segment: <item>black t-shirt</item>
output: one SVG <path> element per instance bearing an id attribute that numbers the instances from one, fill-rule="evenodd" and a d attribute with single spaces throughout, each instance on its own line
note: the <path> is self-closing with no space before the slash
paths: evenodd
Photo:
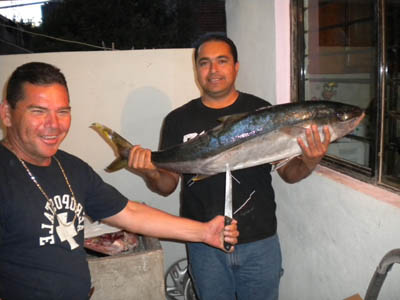
<path id="1" fill-rule="evenodd" d="M 50 167 L 40 167 L 27 163 L 28 167 L 44 191 L 53 202 L 56 209 L 56 217 L 52 213 L 46 199 L 35 184 L 30 178 L 21 163 L 10 151 L 0 144 L 0 298 L 8 300 L 30 299 L 51 300 L 75 299 L 82 300 L 87 298 L 90 287 L 90 276 L 85 252 L 83 247 L 84 239 L 84 214 L 89 215 L 93 220 L 97 220 L 114 215 L 123 209 L 127 203 L 127 199 L 111 186 L 107 184 L 83 161 L 65 152 L 59 150 L 55 156 L 59 159 L 70 183 L 77 201 L 77 206 L 75 206 L 69 189 L 58 165 L 53 158 Z M 58 218 L 64 222 L 59 223 Z"/>
<path id="2" fill-rule="evenodd" d="M 234 218 L 238 221 L 238 228 L 240 232 L 239 243 L 244 243 L 258 240 L 276 234 L 276 223 L 274 193 L 271 183 L 271 167 L 268 163 L 259 166 L 233 171 L 232 189 Z M 214 109 L 204 106 L 200 98 L 195 99 L 180 107 L 168 114 L 164 121 L 160 149 L 181 143 L 193 137 L 218 125 L 218 118 L 228 115 L 253 111 L 261 107 L 270 106 L 265 100 L 246 93 L 240 93 L 238 99 L 230 106 L 220 109 Z M 185 217 L 200 221 L 208 221 L 217 215 L 224 215 L 225 189 L 225 173 L 221 173 L 193 183 L 191 179 L 195 174 L 183 174 L 181 194 L 181 215 Z"/>

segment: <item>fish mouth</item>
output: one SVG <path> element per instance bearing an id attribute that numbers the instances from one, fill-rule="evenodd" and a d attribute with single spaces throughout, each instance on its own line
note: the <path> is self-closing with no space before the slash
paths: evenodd
<path id="1" fill-rule="evenodd" d="M 364 118 L 365 116 L 365 112 L 362 112 L 360 116 L 353 118 L 348 124 L 350 125 L 346 125 L 350 128 L 350 131 L 347 133 L 349 134 L 353 133 L 358 126 L 359 126 L 361 122 Z"/>
<path id="2" fill-rule="evenodd" d="M 354 127 L 355 129 L 358 125 L 359 127 L 359 125 L 364 118 L 366 114 L 365 114 L 364 110 L 359 117 L 354 120 Z"/>

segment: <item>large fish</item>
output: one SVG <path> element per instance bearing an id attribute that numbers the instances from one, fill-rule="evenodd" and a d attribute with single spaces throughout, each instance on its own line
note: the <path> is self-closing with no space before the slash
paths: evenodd
<path id="1" fill-rule="evenodd" d="M 344 136 L 356 128 L 364 116 L 364 111 L 358 107 L 342 103 L 327 101 L 309 101 L 311 102 L 291 103 L 265 107 L 252 112 L 225 116 L 220 119 L 220 124 L 213 128 L 184 143 L 173 146 L 164 150 L 152 152 L 151 159 L 156 166 L 178 173 L 185 173 L 203 175 L 207 176 L 225 172 L 228 164 L 231 171 L 266 163 L 275 163 L 302 154 L 296 138 L 300 137 L 305 141 L 305 130 L 313 124 L 317 125 L 323 140 L 322 127 L 328 125 L 331 135 L 331 142 Z M 98 123 L 94 123 L 90 126 L 95 130 L 113 146 L 116 151 L 117 157 L 105 170 L 111 172 L 127 167 L 127 161 L 132 144 L 112 130 Z"/>

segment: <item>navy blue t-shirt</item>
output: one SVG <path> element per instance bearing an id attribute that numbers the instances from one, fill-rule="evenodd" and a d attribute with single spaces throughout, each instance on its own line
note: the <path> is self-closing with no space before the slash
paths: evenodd
<path id="1" fill-rule="evenodd" d="M 19 160 L 0 143 L 0 298 L 14 300 L 41 299 L 39 300 L 87 299 L 90 287 L 90 275 L 84 249 L 84 214 L 89 215 L 93 220 L 97 220 L 114 215 L 122 210 L 127 205 L 127 199 L 114 188 L 103 181 L 90 166 L 78 158 L 60 150 L 55 155 L 62 164 L 76 198 L 76 204 L 72 199 L 71 193 L 57 163 L 53 158 L 50 167 L 40 167 L 26 163 L 28 167 L 40 185 L 53 203 L 56 211 L 54 216 L 52 210 L 45 197 L 31 179 Z"/>

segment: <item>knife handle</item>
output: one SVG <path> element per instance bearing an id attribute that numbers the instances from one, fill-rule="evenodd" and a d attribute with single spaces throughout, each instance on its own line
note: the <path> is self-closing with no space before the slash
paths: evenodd
<path id="1" fill-rule="evenodd" d="M 231 218 L 227 216 L 225 216 L 224 223 L 225 226 L 230 225 L 231 225 L 232 221 L 232 218 Z M 232 244 L 229 243 L 224 241 L 224 248 L 227 252 L 228 251 L 231 249 L 232 245 Z"/>

